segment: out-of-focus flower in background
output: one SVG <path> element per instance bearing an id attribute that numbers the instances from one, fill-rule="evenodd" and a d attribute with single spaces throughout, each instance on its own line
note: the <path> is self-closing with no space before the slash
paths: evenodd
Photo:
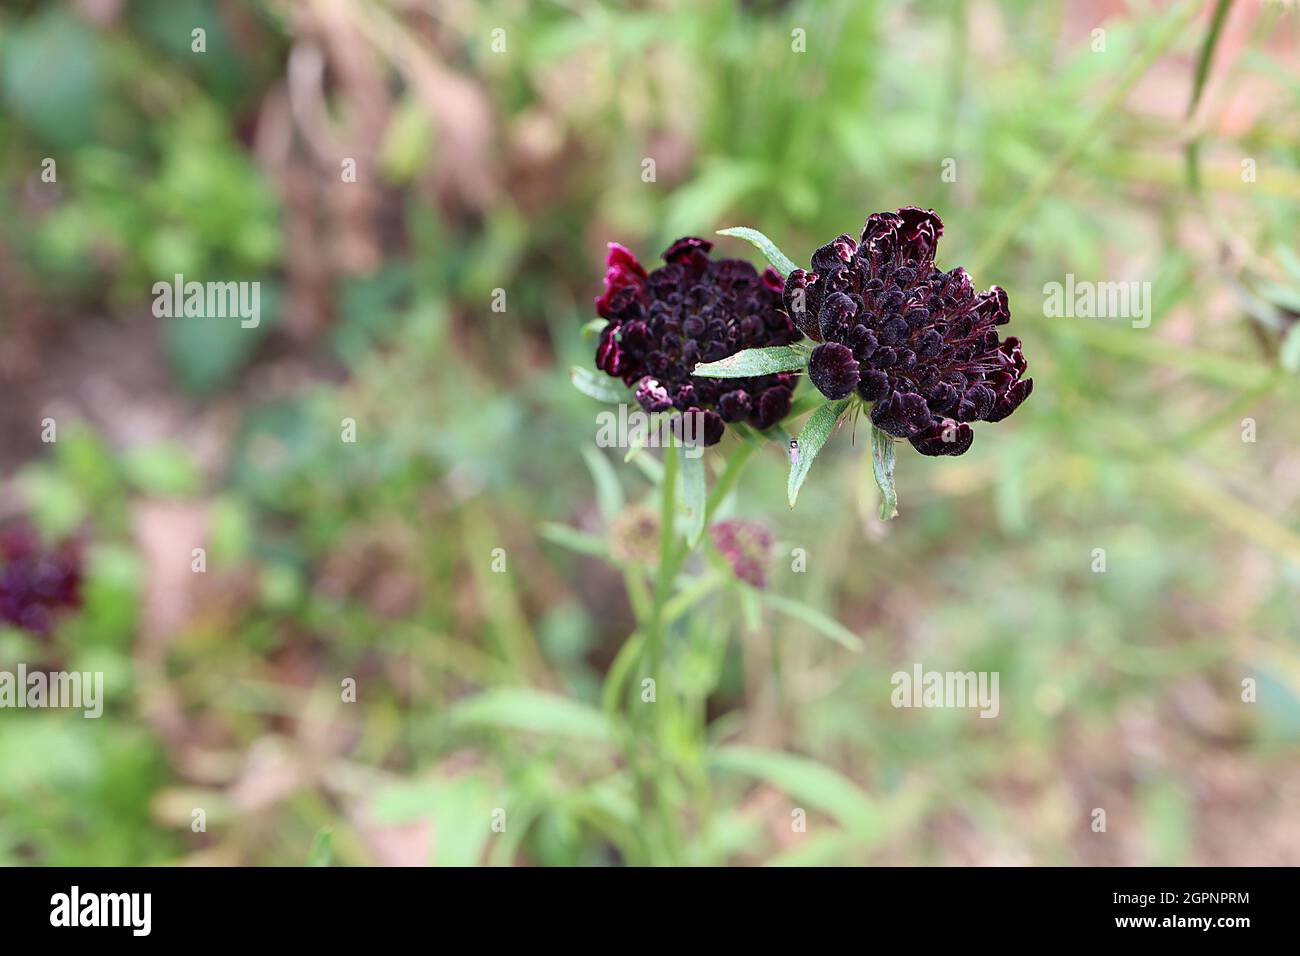
<path id="1" fill-rule="evenodd" d="M 15 523 L 0 531 L 0 619 L 38 635 L 47 635 L 52 631 L 56 616 L 64 611 L 81 607 L 82 542 L 72 537 L 53 547 L 47 546 L 27 523 Z"/>
<path id="2" fill-rule="evenodd" d="M 727 562 L 737 578 L 757 588 L 767 587 L 774 538 L 766 526 L 755 521 L 734 519 L 718 522 L 710 526 L 709 533 L 714 545 Z"/>

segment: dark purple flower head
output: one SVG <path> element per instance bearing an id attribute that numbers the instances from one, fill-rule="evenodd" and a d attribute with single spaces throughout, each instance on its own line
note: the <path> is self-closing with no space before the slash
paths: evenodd
<path id="1" fill-rule="evenodd" d="M 1018 337 L 999 338 L 996 327 L 1010 321 L 1006 292 L 996 286 L 977 294 L 963 268 L 944 272 L 935 267 L 934 256 L 944 226 L 934 211 L 909 206 L 892 213 L 875 213 L 867 219 L 859 243 L 843 234 L 812 254 L 812 271 L 794 270 L 785 281 L 782 299 L 801 331 L 821 343 L 813 352 L 808 371 L 813 384 L 830 399 L 844 398 L 854 391 L 873 404 L 872 423 L 896 437 L 909 439 L 923 455 L 964 454 L 973 439 L 970 421 L 999 421 L 1012 413 L 1032 391 L 1033 380 L 1022 377 L 1027 367 Z"/>
<path id="2" fill-rule="evenodd" d="M 812 352 L 808 368 L 810 379 L 821 392 L 831 399 L 840 399 L 848 397 L 858 385 L 860 378 L 860 366 L 849 346 L 834 341 L 821 343 Z"/>
<path id="3" fill-rule="evenodd" d="M 46 549 L 33 529 L 24 524 L 16 524 L 0 532 L 0 620 L 40 635 L 50 634 L 56 613 L 63 609 L 79 607 L 81 602 L 82 557 L 80 543 L 74 539 L 54 549 Z"/>
<path id="4" fill-rule="evenodd" d="M 736 577 L 757 588 L 765 588 L 772 554 L 773 537 L 768 529 L 759 523 L 743 520 L 729 520 L 713 524 L 708 531 L 715 546 L 727 561 Z"/>
<path id="5" fill-rule="evenodd" d="M 600 334 L 596 357 L 597 367 L 633 387 L 636 399 L 647 412 L 676 411 L 701 414 L 705 445 L 720 441 L 726 423 L 747 422 L 763 430 L 777 423 L 788 413 L 796 375 L 787 373 L 740 379 L 695 377 L 690 374 L 697 363 L 717 361 L 743 349 L 791 344 L 801 337 L 782 305 L 782 278 L 770 268 L 761 274 L 746 260 L 710 259 L 711 241 L 689 237 L 674 242 L 663 254 L 666 265 L 648 273 L 625 247 L 610 242 L 604 293 L 596 299 L 596 312 L 608 322 Z"/>

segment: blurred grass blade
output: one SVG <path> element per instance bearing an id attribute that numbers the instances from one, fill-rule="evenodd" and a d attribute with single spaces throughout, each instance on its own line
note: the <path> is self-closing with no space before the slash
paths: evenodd
<path id="1" fill-rule="evenodd" d="M 761 376 L 786 371 L 801 370 L 807 365 L 809 352 L 792 346 L 775 346 L 765 348 L 747 349 L 715 362 L 696 364 L 692 374 L 697 376 L 723 378 L 741 378 Z"/>
<path id="2" fill-rule="evenodd" d="M 539 526 L 539 532 L 545 540 L 575 552 L 608 559 L 609 553 L 606 543 L 603 539 L 559 523 L 545 522 Z"/>
<path id="3" fill-rule="evenodd" d="M 1197 60 L 1192 89 L 1185 116 L 1192 117 L 1200 101 L 1227 14 L 1232 0 L 1217 0 L 1209 27 L 1202 42 Z"/>
<path id="4" fill-rule="evenodd" d="M 1279 244 L 1275 249 L 1275 255 L 1292 282 L 1296 287 L 1300 289 L 1300 258 L 1292 249 Z"/>
<path id="5" fill-rule="evenodd" d="M 1264 385 L 1276 374 L 1269 367 L 1258 362 L 1241 359 L 1224 353 L 1180 345 L 1173 341 L 1162 340 L 1157 349 L 1141 337 L 1133 336 L 1124 330 L 1086 321 L 1042 325 L 1049 335 L 1076 340 L 1091 348 L 1130 360 L 1161 366 L 1176 368 L 1202 379 L 1238 389 L 1253 389 Z"/>
<path id="6" fill-rule="evenodd" d="M 582 457 L 591 475 L 595 486 L 598 505 L 603 518 L 607 521 L 619 513 L 624 505 L 624 495 L 616 473 L 608 458 L 598 449 L 588 445 L 583 445 L 580 450 Z"/>
<path id="7" fill-rule="evenodd" d="M 1294 288 L 1267 280 L 1259 281 L 1258 292 L 1274 305 L 1293 313 L 1300 313 L 1300 288 Z"/>
<path id="8" fill-rule="evenodd" d="M 642 429 L 631 429 L 629 435 L 629 446 L 623 460 L 626 463 L 631 461 L 639 455 L 642 450 L 648 446 L 649 438 L 652 428 L 648 427 Z"/>
<path id="9" fill-rule="evenodd" d="M 634 632 L 623 644 L 607 671 L 601 694 L 602 709 L 608 716 L 611 721 L 618 719 L 620 695 L 630 673 L 639 660 L 644 644 L 644 636 L 639 632 Z"/>
<path id="10" fill-rule="evenodd" d="M 448 712 L 448 719 L 454 727 L 491 727 L 603 743 L 609 743 L 613 738 L 609 722 L 601 711 L 577 700 L 526 688 L 505 688 L 483 692 L 456 705 Z"/>
<path id="11" fill-rule="evenodd" d="M 1161 485 L 1163 493 L 1176 495 L 1265 548 L 1300 568 L 1300 535 L 1273 514 L 1262 511 L 1243 498 L 1217 486 L 1208 470 L 1194 467 L 1189 460 L 1157 460 L 1148 467 L 1148 474 Z"/>
<path id="12" fill-rule="evenodd" d="M 709 761 L 711 769 L 738 773 L 763 781 L 783 791 L 793 799 L 831 815 L 847 830 L 859 837 L 869 837 L 879 832 L 883 823 L 881 814 L 869 796 L 850 780 L 831 768 L 805 757 L 762 748 L 746 746 L 728 746 L 717 749 L 711 756 Z"/>
<path id="13" fill-rule="evenodd" d="M 825 403 L 810 416 L 799 436 L 797 454 L 793 455 L 787 483 L 788 502 L 791 508 L 795 507 L 799 492 L 811 468 L 813 461 L 832 433 L 836 424 L 851 401 L 847 398 Z"/>
<path id="14" fill-rule="evenodd" d="M 423 820 L 433 821 L 437 828 L 433 864 L 446 867 L 481 866 L 484 852 L 494 834 L 492 828 L 492 807 L 498 799 L 506 807 L 518 806 L 497 788 L 490 791 L 488 782 L 482 777 L 467 772 L 457 776 L 398 781 L 380 790 L 374 799 L 374 815 L 380 823 L 401 823 Z"/>
<path id="15" fill-rule="evenodd" d="M 1191 120 L 1200 102 L 1225 19 L 1230 5 L 1230 0 L 1218 0 L 1208 28 L 1202 42 L 1195 69 L 1192 88 L 1184 118 Z M 1201 147 L 1201 136 L 1192 136 L 1188 141 L 1185 150 L 1185 163 L 1189 189 L 1195 194 L 1199 194 L 1201 189 L 1200 163 Z"/>
<path id="16" fill-rule="evenodd" d="M 718 590 L 720 586 L 728 582 L 729 576 L 714 571 L 683 586 L 666 604 L 664 610 L 664 623 L 670 624 L 681 618 L 697 604 Z"/>
<path id="17" fill-rule="evenodd" d="M 1283 341 L 1279 354 L 1279 361 L 1284 370 L 1293 374 L 1300 372 L 1300 322 L 1290 328 Z"/>
<path id="18" fill-rule="evenodd" d="M 832 640 L 855 652 L 861 652 L 863 648 L 862 641 L 843 625 L 825 613 L 797 600 L 779 595 L 765 593 L 762 601 L 769 607 L 810 626 Z"/>
<path id="19" fill-rule="evenodd" d="M 679 444 L 681 501 L 686 514 L 686 538 L 688 547 L 693 549 L 698 543 L 704 530 L 706 510 L 706 480 L 702 446 L 692 449 Z"/>
<path id="20" fill-rule="evenodd" d="M 848 853 L 861 852 L 860 848 L 864 841 L 855 840 L 838 827 L 815 835 L 810 835 L 780 851 L 763 863 L 767 867 L 817 867 L 832 866 L 845 860 Z"/>
<path id="21" fill-rule="evenodd" d="M 1030 220 L 1030 214 L 1081 152 L 1097 143 L 1101 129 L 1116 114 L 1137 82 L 1177 39 L 1194 16 L 1199 5 L 1188 0 L 1172 7 L 1156 28 L 1139 54 L 1131 59 L 1127 71 L 1083 123 L 1073 124 L 1074 134 L 1022 193 L 1016 203 L 1003 217 L 999 226 L 978 250 L 967 270 L 971 275 L 980 276 L 996 260 Z"/>
<path id="22" fill-rule="evenodd" d="M 726 236 L 739 238 L 749 242 L 761 251 L 783 278 L 787 276 L 797 268 L 794 262 L 785 255 L 770 238 L 758 230 L 747 227 L 731 227 L 726 229 L 719 230 L 717 234 Z"/>
<path id="23" fill-rule="evenodd" d="M 573 366 L 570 371 L 570 377 L 574 386 L 585 395 L 602 402 L 610 404 L 629 403 L 632 399 L 631 393 L 621 383 L 610 377 L 580 366 Z"/>
<path id="24" fill-rule="evenodd" d="M 312 867 L 329 867 L 332 860 L 332 828 L 323 826 L 315 835 L 308 853 L 307 866 Z"/>
<path id="25" fill-rule="evenodd" d="M 889 520 L 898 515 L 896 488 L 894 476 L 896 451 L 894 439 L 887 433 L 872 425 L 872 451 L 873 473 L 881 495 L 879 515 L 882 520 Z"/>
<path id="26" fill-rule="evenodd" d="M 662 480 L 663 467 L 660 461 L 651 455 L 645 454 L 637 454 L 629 459 L 642 473 L 648 482 L 653 485 L 658 486 Z"/>

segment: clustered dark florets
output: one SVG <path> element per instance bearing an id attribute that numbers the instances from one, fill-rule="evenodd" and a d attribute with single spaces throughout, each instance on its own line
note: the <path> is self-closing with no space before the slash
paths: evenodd
<path id="1" fill-rule="evenodd" d="M 867 219 L 859 242 L 844 234 L 813 253 L 811 272 L 796 268 L 785 280 L 782 300 L 803 333 L 820 343 L 811 354 L 808 373 L 813 384 L 830 399 L 841 399 L 855 392 L 872 404 L 871 419 L 877 427 L 899 438 L 906 438 L 925 455 L 960 455 L 969 448 L 974 437 L 969 422 L 1003 420 L 1032 392 L 1033 379 L 1022 379 L 1026 364 L 1018 337 L 999 338 L 996 327 L 1010 320 L 1006 293 L 997 285 L 977 294 L 964 268 L 945 272 L 935 268 L 934 255 L 944 225 L 934 211 L 905 206 L 896 213 L 875 213 Z"/>
<path id="2" fill-rule="evenodd" d="M 744 349 L 790 344 L 802 338 L 782 304 L 782 278 L 770 268 L 760 275 L 751 263 L 734 259 L 713 260 L 708 256 L 713 244 L 705 239 L 686 237 L 672 244 L 663 254 L 666 265 L 647 273 L 629 250 L 610 242 L 604 292 L 596 301 L 597 314 L 608 321 L 600 335 L 596 358 L 597 367 L 633 387 L 636 399 L 647 412 L 700 413 L 704 444 L 713 445 L 721 439 L 726 423 L 747 422 L 762 430 L 773 426 L 788 414 L 797 375 L 788 373 L 736 379 L 695 377 L 691 373 L 696 363 L 718 361 Z"/>
<path id="3" fill-rule="evenodd" d="M 71 541 L 53 549 L 46 548 L 32 529 L 25 525 L 14 525 L 0 533 L 0 620 L 40 635 L 50 634 L 56 615 L 62 610 L 81 606 L 82 557 L 79 542 Z"/>

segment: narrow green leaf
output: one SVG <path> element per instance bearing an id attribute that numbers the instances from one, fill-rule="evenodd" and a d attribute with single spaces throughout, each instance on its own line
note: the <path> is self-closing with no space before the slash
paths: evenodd
<path id="1" fill-rule="evenodd" d="M 603 539 L 559 523 L 547 522 L 539 526 L 540 535 L 550 542 L 578 553 L 609 559 L 608 549 Z"/>
<path id="2" fill-rule="evenodd" d="M 1218 0 L 1213 15 L 1200 49 L 1191 92 L 1184 118 L 1190 119 L 1195 112 L 1202 95 L 1231 0 Z M 1198 195 L 1201 190 L 1201 139 L 1197 135 L 1188 141 L 1185 148 L 1185 167 L 1190 190 Z"/>
<path id="3" fill-rule="evenodd" d="M 580 366 L 572 366 L 570 373 L 571 381 L 576 388 L 586 395 L 599 401 L 611 404 L 626 403 L 632 401 L 632 395 L 622 383 L 610 377 Z"/>
<path id="4" fill-rule="evenodd" d="M 454 726 L 500 728 L 589 741 L 608 742 L 613 737 L 607 717 L 599 710 L 575 699 L 524 688 L 503 688 L 482 693 L 456 704 L 447 715 Z"/>
<path id="5" fill-rule="evenodd" d="M 894 479 L 895 459 L 895 442 L 891 435 L 872 425 L 872 455 L 874 476 L 881 493 L 881 501 L 879 515 L 882 520 L 890 520 L 898 514 L 897 503 L 897 496 Z"/>
<path id="6" fill-rule="evenodd" d="M 1300 287 L 1295 288 L 1269 281 L 1260 281 L 1259 286 L 1259 292 L 1270 302 L 1291 312 L 1300 311 Z"/>
<path id="7" fill-rule="evenodd" d="M 860 652 L 863 648 L 862 641 L 846 627 L 827 614 L 797 600 L 779 595 L 764 593 L 763 602 L 773 609 L 807 624 L 827 637 L 853 651 Z"/>
<path id="8" fill-rule="evenodd" d="M 714 769 L 738 773 L 765 781 L 801 802 L 830 814 L 847 830 L 860 837 L 877 833 L 883 825 L 882 815 L 874 802 L 858 785 L 835 770 L 806 757 L 763 748 L 736 745 L 719 748 L 710 756 L 710 766 Z"/>
<path id="9" fill-rule="evenodd" d="M 312 867 L 328 867 L 332 859 L 332 828 L 323 826 L 315 835 L 308 853 L 307 866 Z"/>
<path id="10" fill-rule="evenodd" d="M 1217 351 L 1177 345 L 1172 342 L 1162 342 L 1159 349 L 1150 348 L 1144 337 L 1130 334 L 1128 330 L 1091 322 L 1047 323 L 1041 327 L 1050 334 L 1082 342 L 1088 346 L 1126 359 L 1176 368 L 1208 381 L 1243 389 L 1253 389 L 1265 385 L 1273 373 L 1271 369 L 1259 363 L 1232 357 Z"/>
<path id="11" fill-rule="evenodd" d="M 1279 309 L 1271 303 L 1261 298 L 1253 291 L 1229 277 L 1226 282 L 1235 294 L 1239 305 L 1245 313 L 1268 328 L 1275 329 L 1282 329 L 1286 324 Z"/>
<path id="12" fill-rule="evenodd" d="M 463 774 L 455 777 L 441 777 L 406 780 L 390 784 L 379 791 L 374 798 L 373 813 L 380 823 L 396 823 L 423 820 L 435 820 L 439 832 L 432 863 L 445 867 L 481 866 L 485 849 L 491 839 L 501 834 L 493 834 L 490 815 L 494 804 L 503 797 L 498 790 L 489 793 L 489 785 L 482 776 Z"/>
<path id="13" fill-rule="evenodd" d="M 825 403 L 810 416 L 799 436 L 797 452 L 793 454 L 788 480 L 788 498 L 791 509 L 795 506 L 800 489 L 810 471 L 813 461 L 827 440 L 850 401 L 846 398 Z"/>
<path id="14" fill-rule="evenodd" d="M 653 485 L 658 486 L 662 480 L 663 468 L 661 462 L 653 456 L 648 454 L 638 454 L 629 459 L 642 473 L 648 482 Z"/>
<path id="15" fill-rule="evenodd" d="M 644 643 L 644 636 L 639 632 L 634 632 L 624 643 L 608 668 L 601 693 L 602 710 L 611 721 L 618 720 L 620 695 L 630 673 L 639 660 Z"/>
<path id="16" fill-rule="evenodd" d="M 1231 5 L 1231 0 L 1217 0 L 1216 6 L 1199 51 L 1191 94 L 1185 116 L 1190 117 L 1195 111 L 1200 101 L 1227 14 Z"/>
<path id="17" fill-rule="evenodd" d="M 1278 245 L 1275 250 L 1275 254 L 1292 282 L 1300 288 L 1300 256 L 1285 246 Z"/>
<path id="18" fill-rule="evenodd" d="M 1285 371 L 1294 374 L 1300 372 L 1300 322 L 1291 327 L 1283 341 L 1279 355 L 1280 364 Z"/>
<path id="19" fill-rule="evenodd" d="M 706 506 L 706 480 L 702 446 L 689 447 L 679 444 L 681 501 L 687 519 L 686 536 L 688 547 L 693 549 L 698 543 L 704 529 Z"/>
<path id="20" fill-rule="evenodd" d="M 629 446 L 623 460 L 626 463 L 632 461 L 647 446 L 649 438 L 649 428 L 642 430 L 632 430 L 629 436 Z"/>
<path id="21" fill-rule="evenodd" d="M 580 333 L 584 339 L 596 337 L 608 324 L 608 320 L 601 318 L 596 318 L 585 323 L 581 328 Z"/>
<path id="22" fill-rule="evenodd" d="M 774 346 L 765 348 L 747 349 L 715 362 L 697 364 L 691 374 L 698 376 L 722 378 L 739 378 L 761 376 L 786 371 L 801 370 L 807 366 L 809 353 L 799 348 L 791 346 Z"/>
<path id="23" fill-rule="evenodd" d="M 791 845 L 767 859 L 763 865 L 770 867 L 821 867 L 832 866 L 845 859 L 860 858 L 863 852 L 864 841 L 854 839 L 837 826 L 828 832 L 822 832 L 814 836 L 809 836 Z"/>
<path id="24" fill-rule="evenodd" d="M 671 624 L 683 616 L 701 601 L 713 594 L 723 585 L 732 580 L 730 574 L 725 574 L 712 570 L 704 576 L 695 579 L 690 583 L 682 587 L 665 605 L 663 616 L 665 624 Z"/>
<path id="25" fill-rule="evenodd" d="M 624 497 L 616 472 L 606 456 L 600 450 L 588 445 L 584 445 L 579 449 L 595 484 L 597 501 L 602 516 L 607 522 L 623 509 Z"/>
<path id="26" fill-rule="evenodd" d="M 798 267 L 776 245 L 773 241 L 760 231 L 747 227 L 733 227 L 717 231 L 718 234 L 742 239 L 749 242 L 761 251 L 783 278 L 787 276 Z"/>

